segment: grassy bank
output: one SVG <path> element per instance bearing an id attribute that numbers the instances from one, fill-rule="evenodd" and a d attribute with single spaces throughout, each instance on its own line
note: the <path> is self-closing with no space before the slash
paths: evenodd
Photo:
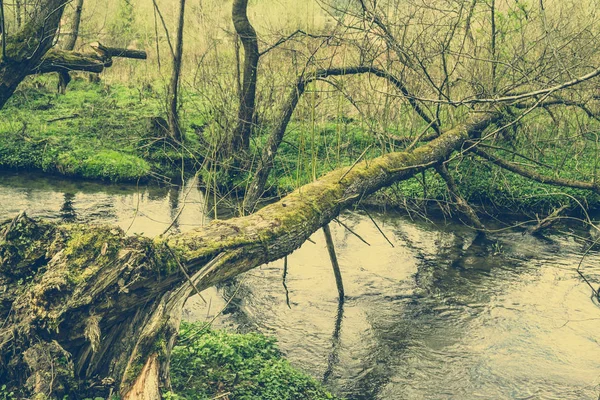
<path id="1" fill-rule="evenodd" d="M 190 166 L 197 161 L 190 152 L 184 152 L 161 139 L 162 133 L 155 117 L 162 115 L 162 93 L 149 86 L 141 90 L 118 84 L 91 83 L 81 78 L 75 79 L 64 96 L 56 95 L 54 76 L 45 76 L 30 79 L 22 85 L 5 108 L 0 111 L 0 167 L 17 169 L 36 170 L 68 176 L 111 181 L 130 181 L 147 180 L 154 176 L 164 175 L 168 177 L 177 176 L 181 165 Z M 194 137 L 187 140 L 189 146 L 195 146 Z"/>
<path id="2" fill-rule="evenodd" d="M 0 111 L 0 167 L 41 171 L 75 177 L 116 182 L 173 178 L 200 168 L 204 159 L 213 157 L 206 143 L 218 143 L 222 121 L 210 120 L 211 110 L 189 91 L 184 91 L 183 125 L 186 129 L 185 147 L 180 148 L 163 139 L 165 134 L 159 118 L 164 115 L 164 96 L 160 84 L 131 87 L 116 83 L 90 82 L 80 76 L 72 82 L 65 96 L 56 95 L 54 76 L 48 75 L 31 79 L 22 85 L 5 109 Z M 290 125 L 280 149 L 269 183 L 269 195 L 280 196 L 317 178 L 332 169 L 351 165 L 361 157 L 367 160 L 406 145 L 395 142 L 384 134 L 371 132 L 368 121 L 357 121 L 341 116 L 315 119 L 305 112 L 301 112 Z M 449 166 L 465 198 L 473 204 L 518 212 L 545 212 L 566 203 L 574 207 L 579 203 L 589 208 L 600 207 L 600 197 L 587 191 L 559 188 L 537 183 L 489 164 L 482 163 L 472 156 L 467 156 Z M 590 181 L 596 173 L 598 149 L 593 134 L 588 138 L 575 137 L 569 142 L 570 126 L 555 126 L 549 117 L 539 113 L 530 115 L 526 129 L 534 130 L 538 143 L 518 142 L 507 144 L 498 139 L 498 146 L 515 149 L 520 153 L 535 154 L 535 162 L 517 157 L 510 151 L 492 150 L 494 154 L 547 175 Z M 433 172 L 429 172 L 385 190 L 374 197 L 375 201 L 389 205 L 418 206 L 432 202 L 444 204 L 449 200 L 444 182 Z M 210 167 L 202 175 L 207 185 L 228 193 L 234 188 L 242 193 L 252 172 L 223 172 Z M 252 145 L 256 161 L 269 132 L 268 124 L 256 135 Z M 421 130 L 422 126 L 412 126 L 392 132 L 395 136 L 412 135 Z M 570 119 L 575 121 L 579 116 L 574 112 Z M 545 168 L 544 164 L 558 166 L 553 169 Z M 204 127 L 199 131 L 192 127 Z"/>

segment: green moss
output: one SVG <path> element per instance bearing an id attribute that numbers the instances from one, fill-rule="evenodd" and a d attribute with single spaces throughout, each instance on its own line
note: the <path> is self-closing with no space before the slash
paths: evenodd
<path id="1" fill-rule="evenodd" d="M 96 272 L 100 268 L 115 258 L 123 244 L 123 234 L 120 230 L 106 226 L 106 227 L 83 228 L 77 225 L 73 225 L 66 228 L 70 237 L 64 247 L 64 254 L 68 261 L 67 265 L 69 269 L 68 276 L 69 281 L 73 284 L 77 284 L 83 282 Z"/>
<path id="2" fill-rule="evenodd" d="M 31 278 L 36 272 L 36 266 L 45 259 L 49 244 L 55 230 L 53 226 L 47 223 L 35 221 L 25 217 L 20 217 L 15 224 L 9 220 L 0 225 L 0 272 L 5 275 L 18 279 Z M 11 225 L 10 231 L 5 236 L 4 232 Z"/>
<path id="3" fill-rule="evenodd" d="M 182 167 L 191 173 L 193 164 L 199 163 L 198 139 L 191 134 L 186 141 L 186 152 L 160 139 L 164 132 L 156 132 L 150 124 L 151 118 L 162 115 L 162 93 L 151 90 L 142 91 L 122 85 L 110 85 L 90 83 L 76 76 L 63 97 L 55 93 L 55 76 L 50 74 L 27 79 L 0 113 L 0 167 L 38 170 L 70 176 L 111 181 L 131 181 L 146 180 L 155 174 L 178 177 Z M 192 115 L 195 121 L 201 119 L 196 115 Z"/>

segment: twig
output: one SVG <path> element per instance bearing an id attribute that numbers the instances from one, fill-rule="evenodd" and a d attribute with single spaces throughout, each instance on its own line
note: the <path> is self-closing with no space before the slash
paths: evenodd
<path id="1" fill-rule="evenodd" d="M 187 199 L 192 190 L 196 185 L 198 176 L 199 176 L 200 170 L 198 170 L 190 183 L 190 186 L 188 190 L 185 194 L 183 199 L 182 200 L 182 205 L 168 227 L 165 229 L 161 235 L 162 236 L 166 235 L 169 231 L 175 224 L 181 215 L 185 207 Z"/>
<path id="2" fill-rule="evenodd" d="M 64 120 L 73 119 L 78 118 L 80 115 L 76 113 L 69 116 L 61 117 L 48 120 L 47 119 L 47 123 L 51 123 Z"/>
<path id="3" fill-rule="evenodd" d="M 363 207 L 363 211 L 364 210 L 366 214 L 373 223 L 377 229 L 386 240 L 391 246 L 393 248 L 395 247 L 388 237 L 385 234 L 376 222 L 372 217 L 365 207 Z"/>
<path id="4" fill-rule="evenodd" d="M 332 37 L 328 35 L 316 35 L 308 33 L 299 29 L 294 32 L 286 37 L 281 38 L 276 42 L 272 45 L 266 48 L 266 49 L 259 53 L 259 56 L 262 56 L 279 46 L 290 40 L 295 36 L 300 34 L 311 38 L 318 38 L 329 39 Z"/>
<path id="5" fill-rule="evenodd" d="M 358 234 L 351 229 L 346 225 L 336 218 L 333 220 L 342 226 L 359 239 L 364 243 L 370 246 L 370 244 Z"/>
<path id="6" fill-rule="evenodd" d="M 412 142 L 405 150 L 406 151 L 408 151 L 412 149 L 421 139 L 426 134 L 430 127 L 432 127 L 434 123 L 436 123 L 437 120 L 432 120 L 422 131 Z"/>
<path id="7" fill-rule="evenodd" d="M 282 281 L 284 289 L 285 289 L 286 301 L 287 306 L 291 309 L 289 297 L 289 291 L 286 283 L 286 279 L 288 272 L 288 258 L 286 255 L 284 258 L 284 265 Z"/>
<path id="8" fill-rule="evenodd" d="M 211 400 L 217 400 L 228 396 L 233 393 L 229 392 L 226 392 L 224 393 L 223 393 L 212 398 Z"/>
<path id="9" fill-rule="evenodd" d="M 372 146 L 373 145 L 369 145 L 361 154 L 351 167 L 350 167 L 348 171 L 345 172 L 339 180 L 338 183 L 342 183 L 340 182 L 346 177 L 349 172 L 351 172 L 354 167 L 359 163 L 366 153 Z"/>
<path id="10" fill-rule="evenodd" d="M 181 271 L 195 291 L 203 301 L 206 304 L 208 304 L 204 297 L 202 295 L 193 281 L 181 263 L 178 258 L 167 244 L 165 244 L 166 247 L 169 252 L 178 265 Z"/>

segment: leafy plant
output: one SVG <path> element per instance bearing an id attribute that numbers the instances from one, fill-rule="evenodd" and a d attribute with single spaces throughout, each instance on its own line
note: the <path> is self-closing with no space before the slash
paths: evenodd
<path id="1" fill-rule="evenodd" d="M 326 390 L 314 379 L 292 367 L 282 356 L 274 338 L 264 336 L 256 333 L 236 334 L 223 331 L 209 331 L 199 333 L 197 324 L 183 324 L 180 334 L 180 344 L 174 348 L 171 365 L 172 379 L 174 392 L 165 393 L 165 398 L 174 400 L 185 399 L 192 400 L 209 399 L 226 392 L 231 400 L 270 399 L 274 400 L 311 399 L 316 400 L 337 398 Z"/>

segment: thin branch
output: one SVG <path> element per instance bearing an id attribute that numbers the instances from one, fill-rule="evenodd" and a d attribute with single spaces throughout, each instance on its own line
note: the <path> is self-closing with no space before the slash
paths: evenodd
<path id="1" fill-rule="evenodd" d="M 370 246 L 370 244 L 358 234 L 350 228 L 345 224 L 341 222 L 341 221 L 337 218 L 332 219 L 339 224 L 364 243 Z"/>
<path id="2" fill-rule="evenodd" d="M 596 183 L 560 178 L 555 178 L 522 168 L 513 163 L 509 162 L 485 152 L 485 151 L 473 147 L 470 151 L 487 160 L 505 169 L 517 174 L 541 183 L 555 186 L 568 187 L 579 189 L 591 190 L 596 193 L 600 193 L 600 188 Z"/>
<path id="3" fill-rule="evenodd" d="M 292 39 L 296 36 L 301 35 L 312 38 L 317 39 L 329 39 L 333 38 L 329 35 L 317 35 L 308 33 L 300 29 L 287 36 L 279 39 L 278 41 L 271 45 L 258 54 L 262 56 L 266 54 L 281 45 Z"/>

